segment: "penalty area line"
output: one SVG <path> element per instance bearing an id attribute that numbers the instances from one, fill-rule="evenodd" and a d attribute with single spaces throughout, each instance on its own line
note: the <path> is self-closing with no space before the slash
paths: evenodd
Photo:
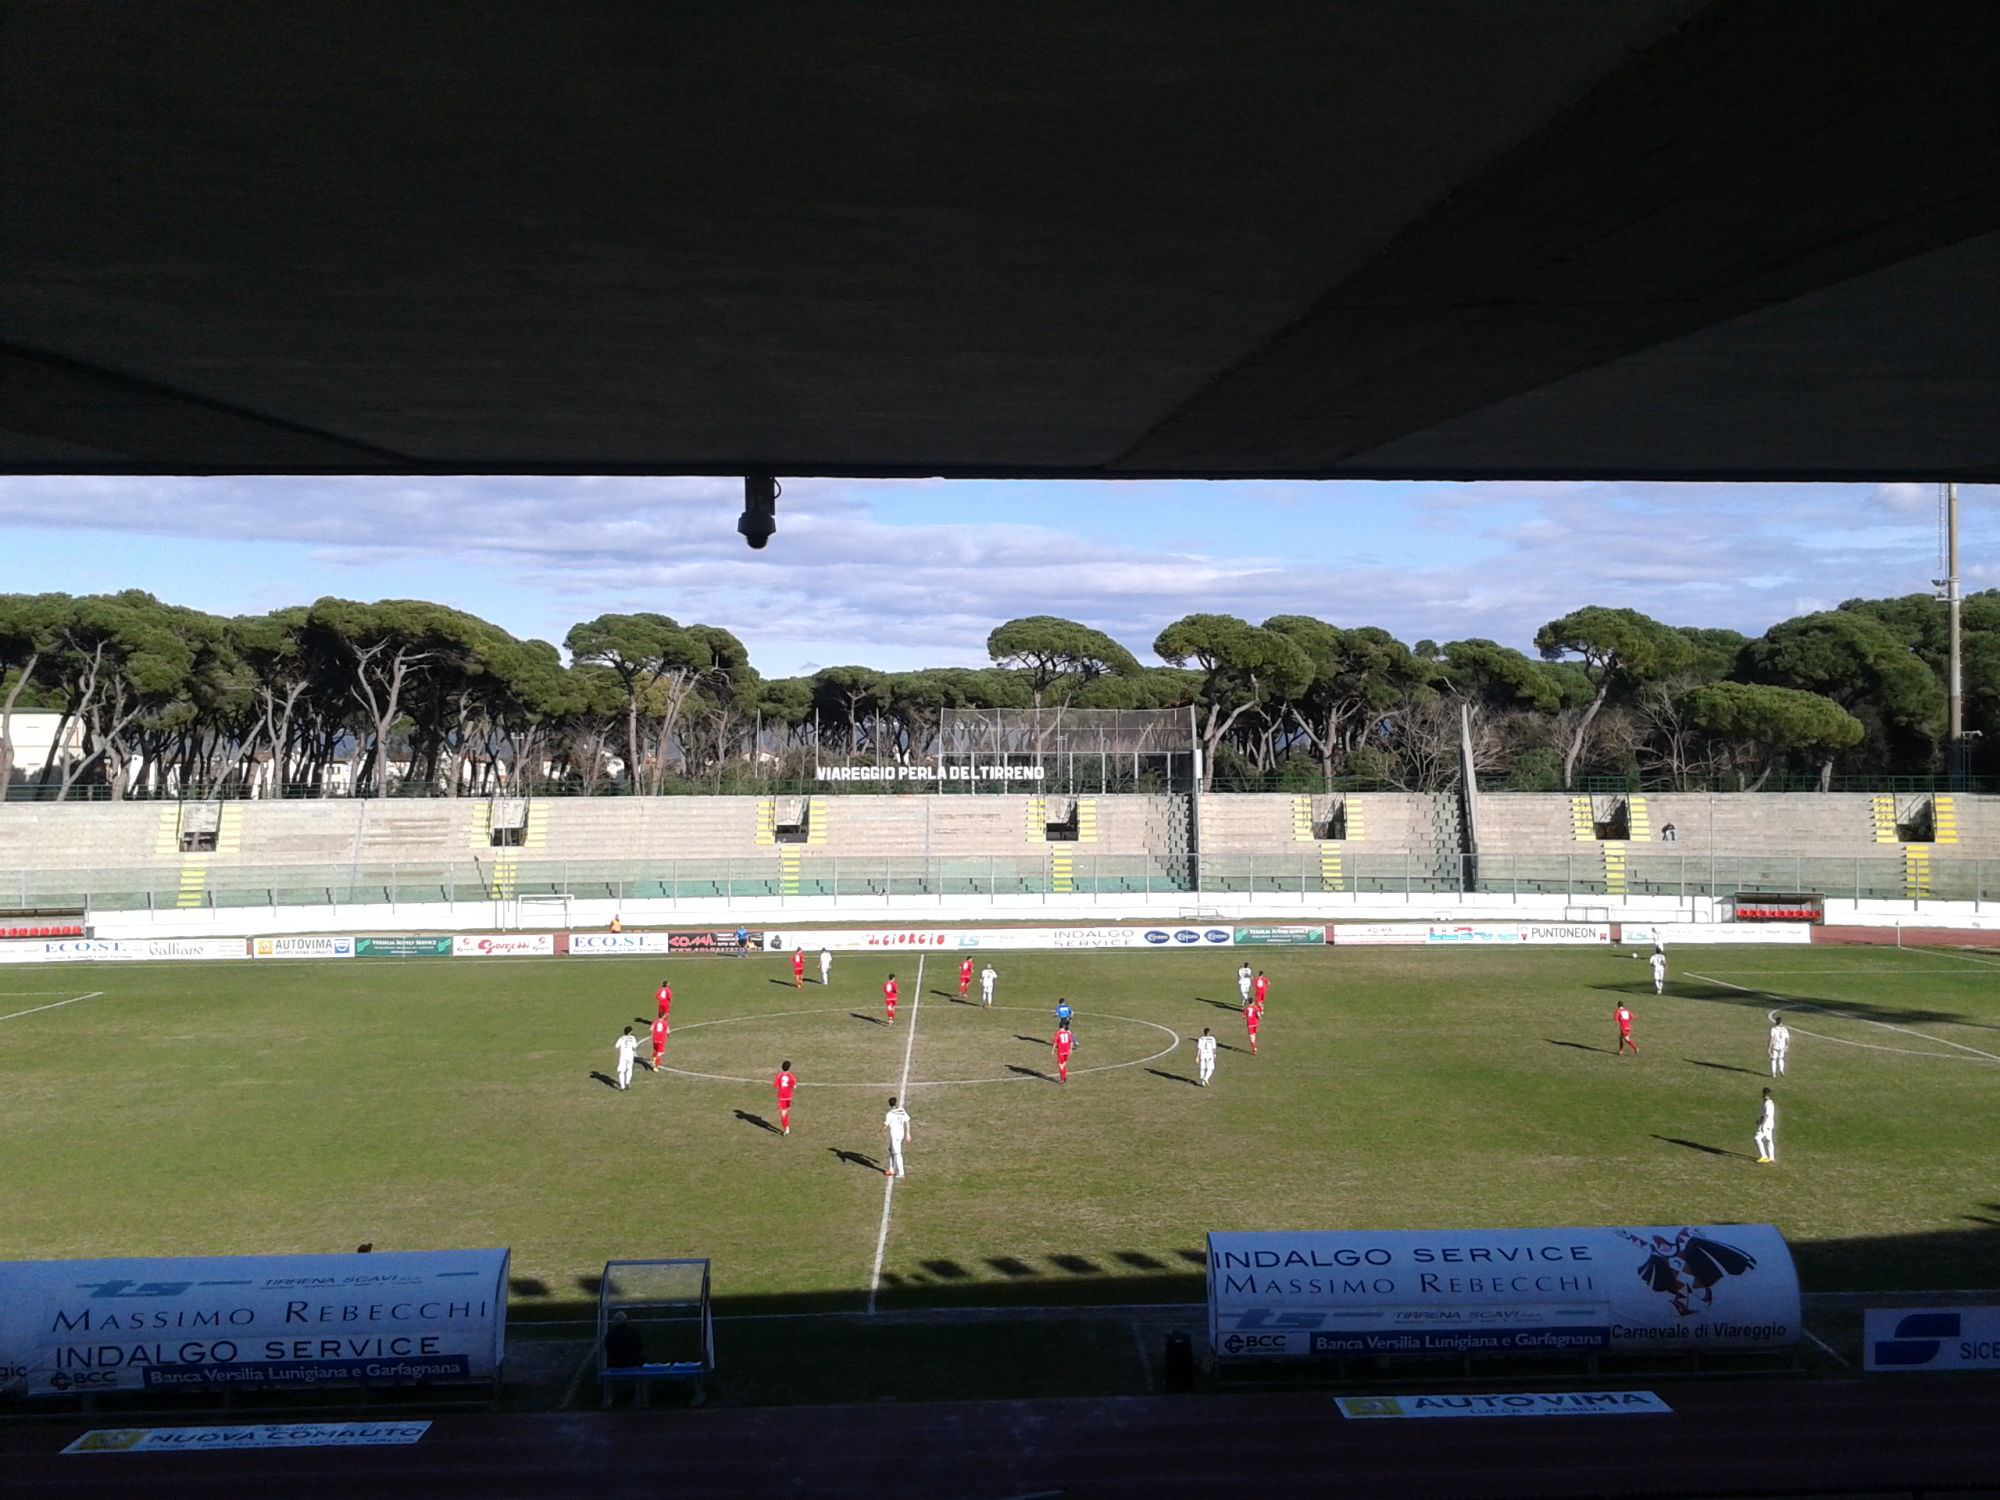
<path id="1" fill-rule="evenodd" d="M 867 1317 L 875 1316 L 882 1269 L 890 1223 L 895 1179 L 885 1176 L 884 1196 L 866 1307 Z M 909 1031 L 907 1036 L 905 1057 L 897 1097 L 899 1101 L 907 1097 L 914 1042 L 921 1001 L 925 955 L 920 954 L 918 971 L 914 982 Z"/>
<path id="2" fill-rule="evenodd" d="M 1831 1006 L 1776 995 L 1769 992 L 1734 984 L 1728 981 L 1690 971 L 1688 977 L 1773 1001 L 1782 1008 L 1811 1010 L 1896 1032 L 1955 1049 L 1995 1063 L 2000 1063 L 2000 1055 L 1948 1039 L 1919 1031 L 1911 1027 L 1879 1021 Z"/>
<path id="3" fill-rule="evenodd" d="M 105 992 L 99 991 L 76 996 L 49 1004 L 37 1006 L 0 1016 L 0 1022 L 7 1021 L 103 996 Z"/>

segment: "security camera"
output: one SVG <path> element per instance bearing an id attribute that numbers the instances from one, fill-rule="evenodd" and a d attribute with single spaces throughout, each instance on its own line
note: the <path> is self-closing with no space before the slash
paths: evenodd
<path id="1" fill-rule="evenodd" d="M 776 530 L 776 502 L 783 489 L 772 475 L 746 475 L 744 482 L 745 499 L 743 512 L 736 527 L 752 549 L 763 550 Z"/>

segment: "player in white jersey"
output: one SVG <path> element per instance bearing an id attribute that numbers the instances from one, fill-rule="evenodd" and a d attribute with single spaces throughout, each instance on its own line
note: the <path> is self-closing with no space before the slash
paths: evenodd
<path id="1" fill-rule="evenodd" d="M 1207 1087 L 1214 1073 L 1216 1063 L 1217 1041 L 1209 1028 L 1205 1028 L 1202 1034 L 1195 1042 L 1199 1086 Z"/>
<path id="2" fill-rule="evenodd" d="M 1656 995 L 1663 995 L 1666 979 L 1667 962 L 1664 952 L 1656 948 L 1649 958 L 1653 982 Z"/>
<path id="3" fill-rule="evenodd" d="M 901 1179 L 905 1176 L 904 1163 L 904 1145 L 911 1137 L 911 1117 L 895 1097 L 890 1097 L 888 1110 L 884 1118 L 884 1127 L 888 1142 L 889 1165 L 885 1170 L 885 1176 Z"/>
<path id="4" fill-rule="evenodd" d="M 622 1090 L 629 1088 L 639 1044 L 631 1027 L 627 1026 L 615 1044 L 617 1063 L 617 1087 Z"/>
<path id="5" fill-rule="evenodd" d="M 1770 1012 L 1771 1023 L 1768 1048 L 1771 1076 L 1776 1077 L 1785 1076 L 1790 1033 L 1779 1012 Z"/>
<path id="6" fill-rule="evenodd" d="M 990 1009 L 993 1005 L 997 973 L 989 961 L 980 972 L 981 989 L 984 1006 Z"/>
<path id="7" fill-rule="evenodd" d="M 1770 1088 L 1766 1087 L 1763 1091 L 1760 1119 L 1754 1137 L 1759 1154 L 1757 1159 L 1759 1164 L 1775 1164 L 1775 1141 L 1776 1107 Z"/>
<path id="8" fill-rule="evenodd" d="M 822 987 L 828 986 L 830 980 L 830 971 L 832 963 L 832 954 L 830 948 L 823 947 L 819 955 L 819 965 Z"/>
<path id="9" fill-rule="evenodd" d="M 1237 977 L 1240 998 L 1243 1004 L 1247 1005 L 1251 998 L 1251 990 L 1253 979 L 1253 972 L 1251 967 L 1247 962 L 1238 970 Z"/>

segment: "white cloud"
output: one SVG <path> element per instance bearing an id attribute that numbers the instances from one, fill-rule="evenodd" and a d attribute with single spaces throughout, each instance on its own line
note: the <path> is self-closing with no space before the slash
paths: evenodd
<path id="1" fill-rule="evenodd" d="M 1598 483 L 1283 488 L 1248 509 L 1234 487 L 1107 486 L 1118 542 L 1089 535 L 1090 517 L 1045 506 L 1039 523 L 1010 517 L 992 485 L 969 491 L 940 482 L 788 481 L 772 547 L 753 554 L 733 531 L 742 493 L 737 479 L 407 479 L 0 479 L 0 525 L 18 535 L 190 537 L 286 549 L 235 608 L 271 608 L 273 593 L 302 602 L 327 591 L 369 597 L 401 589 L 449 599 L 518 632 L 559 636 L 568 623 L 609 610 L 653 609 L 734 629 L 768 671 L 794 670 L 807 661 L 983 662 L 986 632 L 1008 617 L 1047 612 L 1085 619 L 1142 652 L 1165 624 L 1189 611 L 1316 614 L 1343 624 L 1380 624 L 1407 640 L 1482 635 L 1524 646 L 1541 622 L 1587 603 L 1626 604 L 1679 624 L 1726 625 L 1752 634 L 1778 619 L 1846 597 L 1927 591 L 1934 542 L 1901 493 L 1929 486 L 1664 486 Z M 109 541 L 78 553 L 71 576 L 0 579 L 0 587 L 103 588 L 83 553 L 115 554 Z M 1968 547 L 1968 577 L 1989 578 L 1993 570 Z M 1170 495 L 1197 521 L 1156 509 Z M 177 598 L 173 582 L 132 581 Z M 1991 493 L 1967 490 L 1969 505 L 1990 505 Z"/>

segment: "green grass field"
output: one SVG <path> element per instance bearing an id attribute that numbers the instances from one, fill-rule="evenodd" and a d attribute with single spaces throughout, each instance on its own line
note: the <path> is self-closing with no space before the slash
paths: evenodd
<path id="1" fill-rule="evenodd" d="M 1895 949 L 1693 948 L 1675 951 L 1669 996 L 1655 1000 L 1643 965 L 1624 950 L 1250 950 L 1274 980 L 1260 1058 L 1247 1054 L 1229 953 L 997 954 L 1001 1009 L 957 1005 L 953 960 L 932 958 L 914 1009 L 916 955 L 838 955 L 830 988 L 793 989 L 785 958 L 508 960 L 0 967 L 0 1131 L 7 1141 L 0 1258 L 512 1246 L 517 1314 L 575 1314 L 606 1258 L 707 1255 L 727 1311 L 862 1307 L 884 1227 L 880 1304 L 1195 1301 L 1205 1230 L 1773 1220 L 1789 1234 L 1809 1291 L 1993 1286 L 2000 1257 L 2000 966 L 1967 954 Z M 1749 1141 L 1765 1072 L 1766 991 L 1792 1002 L 1792 1075 L 1780 1084 L 1780 1164 L 1755 1166 Z M 651 987 L 665 971 L 677 987 L 667 1071 L 611 1089 L 614 1036 L 652 1014 Z M 885 1188 L 880 1120 L 907 1054 L 914 1132 L 906 1183 Z M 1079 1007 L 1072 1082 L 1058 1088 L 1046 1040 L 1058 990 Z M 769 1076 L 789 1057 L 801 1079 L 791 1138 L 778 1138 Z M 1195 1089 L 1191 1039 L 1207 1024 L 1225 1044 L 1214 1088 Z M 878 986 L 891 961 L 905 980 L 901 1021 L 881 1026 Z M 1611 1010 L 1631 1003 L 1643 1056 L 1616 1058 Z"/>

